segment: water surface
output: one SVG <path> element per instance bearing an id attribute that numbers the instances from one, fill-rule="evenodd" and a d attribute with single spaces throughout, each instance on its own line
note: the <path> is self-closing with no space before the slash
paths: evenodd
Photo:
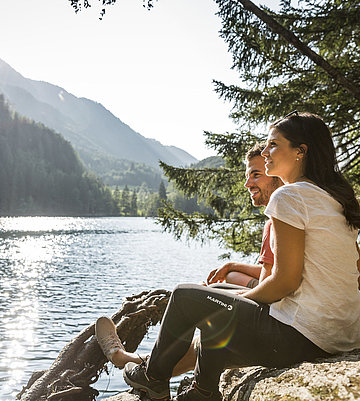
<path id="1" fill-rule="evenodd" d="M 16 218 L 0 218 L 0 391 L 0 401 L 14 400 L 16 395 L 27 382 L 33 371 L 47 369 L 66 343 L 101 315 L 111 315 L 118 310 L 124 297 L 151 289 L 162 288 L 170 290 L 179 282 L 199 282 L 205 278 L 209 270 L 221 265 L 217 257 L 223 252 L 213 244 L 202 247 L 195 244 L 189 246 L 173 239 L 171 235 L 162 233 L 161 229 L 152 219 L 136 218 L 70 218 L 20 217 Z M 102 376 L 94 387 L 100 391 L 99 400 L 126 388 L 122 378 L 122 372 L 117 369 L 110 369 L 110 374 Z M 156 336 L 157 329 L 153 329 L 142 343 L 139 352 L 148 352 Z"/>

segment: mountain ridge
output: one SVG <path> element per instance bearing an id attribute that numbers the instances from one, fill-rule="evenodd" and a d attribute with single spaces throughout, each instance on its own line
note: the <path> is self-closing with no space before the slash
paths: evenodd
<path id="1" fill-rule="evenodd" d="M 37 81 L 24 77 L 4 61 L 0 59 L 0 90 L 8 100 L 11 106 L 19 113 L 33 120 L 40 122 L 63 135 L 74 147 L 78 151 L 80 158 L 88 160 L 92 157 L 105 157 L 127 160 L 145 164 L 158 169 L 159 160 L 177 166 L 188 166 L 198 160 L 182 149 L 172 146 L 165 146 L 155 139 L 145 138 L 113 114 L 100 103 L 83 97 L 77 97 L 59 86 L 42 81 Z"/>

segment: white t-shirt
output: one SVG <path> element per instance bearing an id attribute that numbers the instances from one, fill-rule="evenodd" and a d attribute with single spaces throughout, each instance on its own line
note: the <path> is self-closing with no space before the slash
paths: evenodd
<path id="1" fill-rule="evenodd" d="M 342 206 L 324 190 L 313 184 L 306 182 L 298 182 L 280 187 L 273 193 L 264 213 L 299 229 L 305 230 L 305 242 L 304 265 L 302 280 L 299 288 L 293 293 L 277 302 L 272 303 L 269 314 L 278 320 L 295 328 L 319 347 L 328 352 L 348 351 L 360 347 L 360 292 L 358 288 L 358 278 L 357 261 L 359 257 L 356 247 L 357 230 L 352 229 L 347 225 L 343 212 Z"/>

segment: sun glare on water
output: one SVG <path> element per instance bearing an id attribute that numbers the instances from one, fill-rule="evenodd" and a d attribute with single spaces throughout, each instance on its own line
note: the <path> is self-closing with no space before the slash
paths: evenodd
<path id="1" fill-rule="evenodd" d="M 0 234 L 0 250 L 1 254 L 0 267 L 2 278 L 0 285 L 2 300 L 0 307 L 2 318 L 0 325 L 0 333 L 2 340 L 0 345 L 3 350 L 3 357 L 0 362 L 0 370 L 6 373 L 7 378 L 4 391 L 12 394 L 15 400 L 17 384 L 23 380 L 24 367 L 31 362 L 31 357 L 28 353 L 33 347 L 36 342 L 36 330 L 39 319 L 38 315 L 39 309 L 39 284 L 48 270 L 54 253 L 49 226 L 54 230 L 54 221 L 50 218 L 7 218 L 1 219 Z M 57 229 L 62 229 L 63 224 L 59 221 Z"/>

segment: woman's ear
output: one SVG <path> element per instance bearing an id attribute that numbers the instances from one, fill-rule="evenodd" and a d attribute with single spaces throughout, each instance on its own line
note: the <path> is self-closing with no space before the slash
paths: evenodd
<path id="1" fill-rule="evenodd" d="M 308 146 L 305 144 L 301 144 L 298 148 L 298 157 L 302 157 L 303 158 L 306 154 L 308 150 Z"/>

